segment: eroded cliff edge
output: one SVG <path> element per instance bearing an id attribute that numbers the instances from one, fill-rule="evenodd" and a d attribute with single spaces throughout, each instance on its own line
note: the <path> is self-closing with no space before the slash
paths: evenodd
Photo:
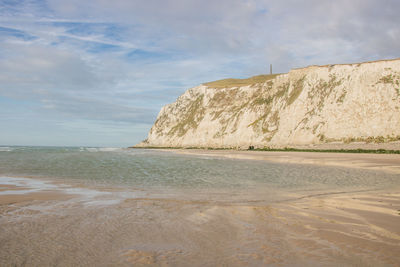
<path id="1" fill-rule="evenodd" d="M 208 83 L 189 89 L 174 102 L 162 108 L 155 123 L 148 134 L 148 138 L 136 146 L 167 147 L 198 147 L 229 148 L 246 148 L 251 145 L 257 147 L 280 147 L 344 142 L 375 143 L 400 142 L 400 59 L 364 63 L 316 66 L 292 70 L 286 74 L 258 76 L 247 80 L 227 80 Z"/>

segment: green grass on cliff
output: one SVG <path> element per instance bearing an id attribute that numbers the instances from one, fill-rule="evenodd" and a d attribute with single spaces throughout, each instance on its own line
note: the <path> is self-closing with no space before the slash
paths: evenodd
<path id="1" fill-rule="evenodd" d="M 400 150 L 373 149 L 300 149 L 288 147 L 282 148 L 263 148 L 245 149 L 241 149 L 225 147 L 214 148 L 210 147 L 158 147 L 149 146 L 145 147 L 129 147 L 129 149 L 185 149 L 192 150 L 190 149 L 207 150 L 221 150 L 244 151 L 252 151 L 256 152 L 258 151 L 281 152 L 308 152 L 329 153 L 350 153 L 373 154 L 400 154 Z"/>
<path id="2" fill-rule="evenodd" d="M 245 79 L 234 79 L 232 78 L 214 81 L 212 82 L 204 83 L 206 86 L 214 88 L 222 88 L 235 87 L 246 86 L 261 83 L 263 83 L 274 78 L 280 74 L 273 74 L 269 75 L 261 75 L 255 76 Z"/>
<path id="3" fill-rule="evenodd" d="M 251 149 L 254 151 L 261 151 L 282 152 L 315 152 L 336 153 L 350 153 L 379 154 L 400 154 L 400 150 L 396 150 L 376 149 L 300 149 L 288 147 L 282 148 L 265 148 Z"/>

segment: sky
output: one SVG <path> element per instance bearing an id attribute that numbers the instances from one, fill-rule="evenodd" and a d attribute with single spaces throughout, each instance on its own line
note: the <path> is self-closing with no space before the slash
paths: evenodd
<path id="1" fill-rule="evenodd" d="M 0 0 L 0 145 L 98 146 L 128 147 L 145 139 L 162 106 L 175 101 L 185 90 L 205 82 L 226 78 L 243 78 L 269 72 L 270 63 L 275 73 L 284 73 L 293 68 L 319 64 L 349 63 L 400 57 L 400 0 L 276 0 L 112 0 Z"/>

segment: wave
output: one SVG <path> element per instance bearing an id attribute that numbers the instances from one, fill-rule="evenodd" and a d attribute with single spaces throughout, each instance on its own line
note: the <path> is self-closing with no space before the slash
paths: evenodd
<path id="1" fill-rule="evenodd" d="M 90 147 L 86 148 L 82 147 L 81 146 L 80 151 L 97 152 L 109 152 L 118 151 L 122 149 L 120 148 L 111 147 L 97 148 L 92 148 Z"/>

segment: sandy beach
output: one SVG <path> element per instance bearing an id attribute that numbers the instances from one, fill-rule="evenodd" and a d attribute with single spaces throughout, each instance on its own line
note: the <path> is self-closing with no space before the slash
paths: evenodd
<path id="1" fill-rule="evenodd" d="M 379 154 L 345 153 L 310 152 L 299 152 L 259 151 L 213 150 L 191 149 L 162 149 L 165 151 L 182 154 L 215 157 L 221 157 L 235 159 L 260 160 L 283 163 L 311 164 L 329 166 L 338 166 L 352 168 L 357 168 L 383 171 L 400 174 L 400 155 L 396 154 Z"/>
<path id="2" fill-rule="evenodd" d="M 227 265 L 232 266 L 255 265 L 288 266 L 313 266 L 321 264 L 325 266 L 398 266 L 400 259 L 400 191 L 318 196 L 301 199 L 296 201 L 266 205 L 239 205 L 221 204 L 204 201 L 199 202 L 174 199 L 129 198 L 112 205 L 87 205 L 81 198 L 57 192 L 50 192 L 0 196 L 1 229 L 0 234 L 1 243 L 0 262 L 1 266 L 50 266 L 84 266 L 188 266 L 204 266 Z"/>
<path id="3" fill-rule="evenodd" d="M 253 203 L 218 201 L 212 199 L 194 200 L 183 197 L 179 193 L 165 197 L 156 197 L 134 189 L 125 191 L 120 188 L 100 188 L 63 184 L 56 181 L 25 178 L 14 182 L 12 177 L 0 184 L 0 266 L 230 266 L 400 266 L 400 189 L 394 187 L 390 189 L 310 195 L 295 199 L 270 203 L 257 202 Z M 200 155 L 257 160 L 269 160 L 289 163 L 324 164 L 331 166 L 349 166 L 398 173 L 398 155 L 304 153 L 262 152 L 202 151 L 187 150 L 174 152 Z"/>

